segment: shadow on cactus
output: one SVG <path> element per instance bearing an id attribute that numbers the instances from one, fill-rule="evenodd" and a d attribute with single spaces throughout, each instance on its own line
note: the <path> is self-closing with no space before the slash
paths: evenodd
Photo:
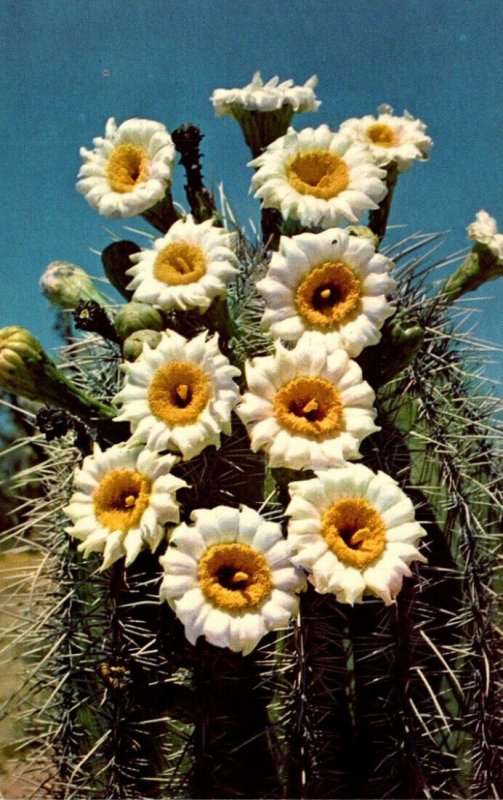
<path id="1" fill-rule="evenodd" d="M 62 261 L 51 263 L 40 280 L 44 293 L 62 315 L 66 343 L 57 365 L 28 331 L 14 327 L 0 330 L 0 385 L 11 397 L 4 402 L 26 418 L 27 433 L 18 444 L 38 456 L 15 474 L 10 490 L 20 504 L 2 545 L 15 565 L 4 587 L 3 663 L 15 657 L 22 673 L 1 706 L 10 741 L 4 750 L 26 797 L 85 798 L 195 797 L 200 798 L 497 798 L 502 774 L 497 562 L 503 493 L 498 467 L 502 438 L 498 402 L 486 392 L 482 372 L 485 348 L 465 333 L 469 311 L 457 300 L 503 272 L 503 236 L 485 211 L 468 228 L 473 251 L 439 258 L 443 236 L 409 233 L 399 240 L 387 230 L 395 185 L 432 147 L 423 122 L 382 105 L 376 115 L 345 121 L 338 130 L 289 127 L 294 114 L 318 110 L 314 77 L 301 86 L 257 75 L 245 88 L 214 91 L 215 113 L 237 120 L 252 154 L 252 188 L 261 204 L 262 235 L 253 239 L 239 226 L 222 189 L 216 200 L 203 182 L 200 130 L 185 124 L 170 134 L 161 123 L 139 119 L 109 122 L 91 150 L 83 149 L 77 189 L 102 216 L 144 217 L 146 247 L 124 238 L 105 247 L 101 262 L 117 302 L 98 291 L 84 269 Z M 187 213 L 170 192 L 177 153 L 184 172 Z"/>

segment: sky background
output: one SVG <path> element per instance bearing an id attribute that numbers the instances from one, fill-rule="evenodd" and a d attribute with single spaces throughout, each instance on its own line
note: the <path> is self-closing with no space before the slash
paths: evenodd
<path id="1" fill-rule="evenodd" d="M 73 188 L 80 163 L 79 146 L 91 146 L 93 136 L 102 135 L 109 115 L 119 121 L 136 116 L 160 120 L 171 130 L 188 121 L 198 125 L 204 133 L 204 172 L 208 183 L 222 182 L 241 222 L 260 219 L 258 205 L 248 194 L 251 171 L 246 165 L 249 155 L 237 123 L 228 118 L 217 119 L 208 98 L 216 87 L 244 86 L 259 68 L 265 81 L 274 75 L 302 83 L 314 73 L 320 77 L 316 95 L 323 102 L 319 112 L 295 117 L 296 128 L 327 123 L 334 131 L 346 118 L 374 112 L 382 101 L 391 104 L 399 114 L 405 109 L 424 120 L 435 143 L 429 163 L 417 164 L 399 181 L 390 223 L 407 225 L 406 231 L 446 231 L 445 256 L 467 246 L 466 226 L 481 207 L 497 218 L 503 231 L 503 3 L 499 0 L 287 0 L 41 0 L 0 0 L 0 79 L 2 90 L 0 169 L 1 213 L 0 217 L 1 259 L 0 326 L 17 324 L 28 328 L 49 348 L 60 343 L 53 330 L 54 314 L 37 286 L 40 275 L 51 260 L 67 260 L 83 266 L 93 275 L 102 275 L 99 257 L 94 252 L 109 244 L 112 231 L 130 238 L 123 225 L 147 227 L 138 217 L 123 223 L 100 217 Z M 503 346 L 503 281 L 488 284 L 478 293 L 475 334 L 480 338 Z M 502 355 L 488 355 L 488 375 L 502 380 Z"/>

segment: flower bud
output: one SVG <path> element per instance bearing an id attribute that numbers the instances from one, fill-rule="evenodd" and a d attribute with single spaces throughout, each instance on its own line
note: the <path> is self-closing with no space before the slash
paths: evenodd
<path id="1" fill-rule="evenodd" d="M 40 279 L 39 284 L 43 293 L 51 303 L 63 309 L 74 309 L 80 301 L 95 301 L 106 306 L 106 301 L 94 285 L 92 279 L 81 267 L 65 261 L 53 261 L 47 266 Z"/>
<path id="2" fill-rule="evenodd" d="M 26 329 L 14 325 L 0 330 L 0 388 L 10 393 L 18 394 L 32 400 L 48 403 L 67 410 L 88 420 L 90 416 L 108 417 L 115 413 L 113 409 L 88 395 L 73 384 L 48 356 L 39 341 Z"/>
<path id="3" fill-rule="evenodd" d="M 157 309 L 147 303 L 135 302 L 131 302 L 121 308 L 114 314 L 114 324 L 117 332 L 121 340 L 124 340 L 137 331 L 148 329 L 152 331 L 162 331 L 165 327 L 163 316 Z"/>
<path id="4" fill-rule="evenodd" d="M 158 331 L 150 330 L 137 330 L 125 339 L 123 346 L 123 354 L 126 361 L 135 361 L 142 353 L 145 342 L 150 348 L 155 349 L 161 340 L 161 335 Z"/>

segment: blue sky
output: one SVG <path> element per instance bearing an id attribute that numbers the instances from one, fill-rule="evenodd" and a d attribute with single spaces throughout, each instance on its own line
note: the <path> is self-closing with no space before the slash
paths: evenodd
<path id="1" fill-rule="evenodd" d="M 389 102 L 399 114 L 405 108 L 425 121 L 435 142 L 430 160 L 402 177 L 394 202 L 391 223 L 408 225 L 410 231 L 448 231 L 445 254 L 466 246 L 465 227 L 483 206 L 503 225 L 503 81 L 503 3 L 493 0 L 240 0 L 0 0 L 0 77 L 3 101 L 0 150 L 2 209 L 0 224 L 3 289 L 0 295 L 0 325 L 19 324 L 29 328 L 49 347 L 59 342 L 52 331 L 53 313 L 38 289 L 38 278 L 49 261 L 61 259 L 79 264 L 99 276 L 101 264 L 92 249 L 102 249 L 110 240 L 110 229 L 120 233 L 124 224 L 99 217 L 74 190 L 81 144 L 90 147 L 93 136 L 101 135 L 109 115 L 120 121 L 135 116 L 158 119 L 172 129 L 187 121 L 199 125 L 204 133 L 204 173 L 209 182 L 222 181 L 241 220 L 258 219 L 258 205 L 248 194 L 251 170 L 245 166 L 249 156 L 236 122 L 216 118 L 208 98 L 215 87 L 244 86 L 258 68 L 266 80 L 275 74 L 302 83 L 315 72 L 319 78 L 317 94 L 323 105 L 317 114 L 296 117 L 297 128 L 327 122 L 334 130 L 346 118 L 373 112 L 381 102 Z M 478 337 L 503 345 L 500 309 L 503 298 L 503 281 L 485 286 L 476 316 Z M 488 366 L 489 374 L 501 380 L 501 357 L 498 365 Z"/>

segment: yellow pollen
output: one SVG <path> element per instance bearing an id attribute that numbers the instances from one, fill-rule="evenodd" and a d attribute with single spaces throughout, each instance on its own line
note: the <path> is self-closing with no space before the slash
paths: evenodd
<path id="1" fill-rule="evenodd" d="M 307 273 L 295 290 L 295 304 L 298 312 L 311 329 L 326 330 L 335 329 L 353 319 L 359 312 L 362 288 L 360 280 L 349 266 L 342 262 L 328 261 L 316 267 Z"/>
<path id="2" fill-rule="evenodd" d="M 200 280 L 206 274 L 206 258 L 203 248 L 190 242 L 173 242 L 162 249 L 158 254 L 154 264 L 153 271 L 155 278 L 168 285 L 186 285 Z"/>
<path id="3" fill-rule="evenodd" d="M 132 191 L 140 184 L 146 181 L 149 176 L 149 165 L 150 165 L 148 153 L 140 146 L 132 144 L 121 144 L 114 149 L 108 158 L 106 169 L 106 173 L 108 181 L 112 190 L 121 193 L 126 193 Z"/>
<path id="4" fill-rule="evenodd" d="M 211 397 L 211 383 L 207 374 L 201 369 L 190 362 L 172 361 L 157 369 L 150 383 L 147 396 L 151 411 L 154 416 L 171 427 L 182 425 L 189 425 L 197 421 L 201 413 L 206 408 Z"/>
<path id="5" fill-rule="evenodd" d="M 234 542 L 212 544 L 201 556 L 198 567 L 198 580 L 200 587 L 210 602 L 218 608 L 234 614 L 240 614 L 258 607 L 270 596 L 273 587 L 270 567 L 264 555 L 248 545 Z"/>
<path id="6" fill-rule="evenodd" d="M 367 138 L 373 143 L 383 147 L 391 147 L 396 144 L 396 136 L 394 130 L 388 125 L 381 123 L 375 123 L 367 129 Z"/>
<path id="7" fill-rule="evenodd" d="M 296 435 L 322 440 L 338 434 L 343 430 L 343 404 L 338 390 L 334 384 L 323 378 L 308 376 L 300 376 L 290 381 L 277 392 L 274 399 L 274 410 L 276 418 L 282 427 Z"/>
<path id="8" fill-rule="evenodd" d="M 299 153 L 292 160 L 286 170 L 288 180 L 293 188 L 300 194 L 313 196 L 320 199 L 328 200 L 338 195 L 349 186 L 349 170 L 346 162 L 333 153 L 327 150 L 313 150 Z"/>
<path id="9" fill-rule="evenodd" d="M 120 530 L 125 532 L 138 525 L 144 512 L 149 507 L 151 488 L 151 483 L 149 479 L 135 470 L 128 468 L 119 468 L 108 471 L 102 478 L 93 495 L 94 512 L 97 520 L 102 525 L 112 531 Z"/>
<path id="10" fill-rule="evenodd" d="M 362 570 L 374 563 L 383 553 L 386 541 L 386 526 L 380 514 L 368 501 L 360 497 L 351 497 L 338 499 L 325 512 L 322 518 L 321 532 L 331 550 L 342 563 Z"/>

